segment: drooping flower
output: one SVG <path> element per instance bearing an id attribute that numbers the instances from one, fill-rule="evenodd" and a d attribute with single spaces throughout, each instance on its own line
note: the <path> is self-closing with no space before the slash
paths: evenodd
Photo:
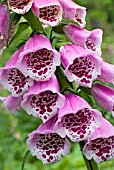
<path id="1" fill-rule="evenodd" d="M 103 85 L 97 83 L 95 84 L 94 84 L 91 90 L 93 97 L 98 105 L 105 109 L 106 110 L 110 111 L 114 117 L 114 88 L 113 88 Z"/>
<path id="2" fill-rule="evenodd" d="M 110 64 L 106 62 L 103 62 L 103 67 L 102 65 L 101 73 L 98 77 L 97 79 L 103 82 L 109 82 L 113 84 L 114 84 L 114 65 Z"/>
<path id="3" fill-rule="evenodd" d="M 49 80 L 49 79 L 54 73 L 56 69 L 57 68 L 55 67 L 60 65 L 60 53 L 52 48 L 51 44 L 48 38 L 43 35 L 37 34 L 35 34 L 29 39 L 25 45 L 23 50 L 20 54 L 18 64 L 18 69 L 23 73 L 25 77 L 29 76 L 31 78 L 37 81 L 44 81 Z"/>
<path id="4" fill-rule="evenodd" d="M 15 97 L 11 95 L 7 96 L 9 97 L 1 97 L 0 95 L 0 99 L 4 104 L 12 113 L 16 114 L 21 108 L 21 102 L 23 97 L 22 96 L 16 97 Z"/>
<path id="5" fill-rule="evenodd" d="M 93 80 L 94 80 L 98 77 L 97 76 L 101 74 L 102 60 L 101 56 L 101 52 L 96 51 L 94 52 L 87 51 L 87 50 L 79 46 L 77 46 L 72 44 L 68 44 L 64 46 L 63 46 L 60 48 L 61 58 L 62 63 L 65 68 L 65 74 L 68 80 L 71 82 L 75 80 L 76 84 L 87 87 L 91 87 Z"/>
<path id="6" fill-rule="evenodd" d="M 14 11 L 16 13 L 20 14 L 24 14 L 28 12 L 32 6 L 33 0 L 7 0 L 8 4 L 10 10 Z"/>
<path id="7" fill-rule="evenodd" d="M 10 17 L 9 9 L 8 9 L 7 5 L 0 3 L 0 39 L 3 39 L 3 36 L 8 34 L 8 29 L 9 25 Z"/>
<path id="8" fill-rule="evenodd" d="M 29 137 L 26 142 L 28 147 L 31 152 L 32 155 L 37 157 L 39 159 L 45 164 L 59 161 L 61 159 L 61 155 L 66 156 L 70 151 L 70 143 L 67 138 L 62 138 L 57 134 L 54 132 L 54 128 L 53 128 L 56 121 L 56 117 L 54 117 L 52 118 L 44 124 L 42 124 L 38 127 L 39 128 L 28 135 Z"/>
<path id="9" fill-rule="evenodd" d="M 60 4 L 57 0 L 42 0 L 44 1 L 40 0 L 41 1 L 37 0 L 34 0 L 32 8 L 33 13 L 38 17 L 41 23 L 45 26 L 52 26 L 52 27 L 57 25 L 61 22 L 62 18 L 62 8 Z"/>
<path id="10" fill-rule="evenodd" d="M 92 158 L 94 159 L 96 163 L 100 163 L 106 161 L 106 160 L 110 160 L 114 158 L 114 126 L 111 125 L 106 119 L 102 118 L 100 127 L 96 129 L 91 138 L 87 140 L 85 145 L 83 149 L 83 153 L 88 160 L 92 159 Z"/>
<path id="11" fill-rule="evenodd" d="M 28 114 L 32 114 L 34 116 L 38 118 L 38 117 L 40 118 L 45 122 L 55 115 L 57 112 L 58 108 L 60 108 L 64 106 L 65 101 L 65 97 L 62 95 L 60 93 L 59 85 L 56 77 L 53 75 L 48 81 L 42 82 L 36 82 L 35 81 L 34 86 L 30 87 L 28 93 L 25 94 L 23 98 L 25 98 L 24 99 L 21 104 L 22 108 L 26 110 Z"/>
<path id="12" fill-rule="evenodd" d="M 85 29 L 80 28 L 80 27 L 73 24 L 69 24 L 63 27 L 65 28 L 63 29 L 66 36 L 68 40 L 75 44 L 80 46 L 88 50 L 93 51 L 98 51 L 102 50 L 99 48 L 101 48 L 102 38 L 103 31 L 100 29 L 95 29 L 91 31 L 89 31 Z"/>
<path id="13" fill-rule="evenodd" d="M 58 0 L 60 3 L 63 9 L 63 17 L 69 20 L 77 22 L 80 26 L 80 27 L 84 27 L 86 24 L 85 20 L 86 14 L 86 8 L 78 5 L 78 4 L 75 3 L 71 0 Z"/>
<path id="14" fill-rule="evenodd" d="M 0 71 L 0 82 L 4 87 L 5 88 L 9 91 L 11 92 L 14 97 L 18 97 L 22 95 L 27 92 L 28 88 L 28 87 L 33 85 L 33 80 L 28 77 L 25 77 L 21 71 L 20 72 L 18 68 L 17 67 L 17 63 L 19 59 L 19 54 L 23 51 L 23 47 L 21 48 L 15 52 L 12 56 L 8 61 L 5 66 L 6 67 L 1 68 Z"/>
<path id="15" fill-rule="evenodd" d="M 85 100 L 78 96 L 71 94 L 67 94 L 65 95 L 66 99 L 65 102 L 65 106 L 58 111 L 58 119 L 55 125 L 55 130 L 61 137 L 65 137 L 67 135 L 73 142 L 77 142 L 88 139 L 93 133 L 97 127 L 98 128 L 100 125 L 100 121 L 102 116 L 100 112 L 98 110 L 92 109 L 88 103 Z"/>

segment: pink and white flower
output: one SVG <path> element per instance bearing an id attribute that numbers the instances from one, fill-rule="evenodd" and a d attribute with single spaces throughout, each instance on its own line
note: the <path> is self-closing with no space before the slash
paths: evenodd
<path id="1" fill-rule="evenodd" d="M 39 0 L 41 1 L 37 0 L 34 0 L 32 8 L 33 13 L 38 17 L 41 23 L 45 26 L 52 26 L 52 27 L 57 25 L 61 22 L 62 18 L 62 8 L 60 4 L 57 0 Z"/>
<path id="2" fill-rule="evenodd" d="M 60 92 L 59 85 L 56 77 L 53 75 L 48 81 L 42 82 L 36 82 L 35 81 L 34 86 L 30 87 L 28 93 L 25 94 L 23 98 L 25 98 L 24 99 L 21 104 L 22 108 L 26 110 L 28 114 L 32 114 L 34 116 L 38 118 L 38 117 L 40 118 L 45 122 L 51 118 L 57 113 L 58 109 L 63 107 L 65 102 L 65 98 Z"/>
<path id="3" fill-rule="evenodd" d="M 88 160 L 92 159 L 92 158 L 94 159 L 97 164 L 98 162 L 98 164 L 107 160 L 110 160 L 114 158 L 114 126 L 111 125 L 106 119 L 102 118 L 100 127 L 96 129 L 91 138 L 87 140 L 85 145 L 83 149 L 83 153 Z"/>
<path id="4" fill-rule="evenodd" d="M 85 30 L 87 29 L 80 28 L 80 27 L 73 24 L 69 24 L 65 26 L 64 27 L 63 29 L 66 36 L 68 40 L 75 44 L 80 46 L 90 51 L 101 51 L 102 36 L 103 32 L 101 29 L 95 29 L 91 31 Z"/>
<path id="5" fill-rule="evenodd" d="M 65 102 L 65 106 L 58 111 L 58 119 L 55 125 L 55 131 L 62 137 L 68 136 L 73 142 L 77 142 L 82 141 L 87 139 L 92 135 L 96 128 L 98 128 L 100 125 L 100 121 L 102 117 L 101 113 L 97 110 L 91 108 L 90 106 L 85 100 L 78 96 L 71 94 L 66 94 L 65 96 L 66 98 Z"/>
<path id="6" fill-rule="evenodd" d="M 65 69 L 65 74 L 67 78 L 70 82 L 75 81 L 76 83 L 76 84 L 87 87 L 91 88 L 92 83 L 101 73 L 101 69 L 103 61 L 102 60 L 101 56 L 101 52 L 96 51 L 94 52 L 87 51 L 87 50 L 79 46 L 77 46 L 72 44 L 68 44 L 64 46 L 63 46 L 60 48 L 61 58 L 62 63 Z"/>
<path id="7" fill-rule="evenodd" d="M 38 127 L 39 128 L 28 135 L 29 138 L 27 139 L 26 143 L 28 147 L 31 152 L 32 155 L 37 157 L 39 159 L 45 164 L 59 161 L 61 159 L 61 155 L 66 156 L 70 151 L 70 143 L 67 138 L 62 138 L 57 134 L 54 131 L 54 125 L 56 121 L 56 116 L 49 120 L 49 121 L 44 124 L 42 124 Z"/>

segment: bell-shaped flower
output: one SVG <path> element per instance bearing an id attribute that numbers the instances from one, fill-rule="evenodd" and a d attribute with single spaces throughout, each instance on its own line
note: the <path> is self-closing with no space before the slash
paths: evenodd
<path id="1" fill-rule="evenodd" d="M 67 135 L 73 142 L 77 142 L 82 141 L 87 139 L 92 135 L 96 128 L 98 128 L 100 125 L 100 121 L 102 116 L 100 112 L 98 110 L 92 109 L 90 105 L 82 98 L 73 94 L 67 94 L 65 95 L 66 99 L 65 102 L 65 106 L 58 111 L 58 119 L 55 125 L 55 129 L 56 133 L 60 135 L 61 137 L 65 137 Z"/>
<path id="2" fill-rule="evenodd" d="M 61 22 L 62 18 L 62 8 L 60 4 L 57 0 L 34 0 L 32 7 L 32 10 L 34 14 L 38 17 L 41 23 L 45 26 L 52 26 L 52 27 L 57 25 Z"/>
<path id="3" fill-rule="evenodd" d="M 83 86 L 88 87 L 90 88 L 92 84 L 93 80 L 94 80 L 98 77 L 97 76 L 101 74 L 102 60 L 101 56 L 101 52 L 95 51 L 96 52 L 90 51 L 92 52 L 85 50 L 87 49 L 82 48 L 82 47 L 71 44 L 66 44 L 68 45 L 63 46 L 60 48 L 61 58 L 62 63 L 65 69 L 65 74 L 68 80 L 71 82 L 75 80 L 76 84 Z"/>
<path id="4" fill-rule="evenodd" d="M 26 110 L 29 115 L 31 114 L 36 117 L 39 118 L 40 118 L 45 122 L 55 115 L 57 112 L 58 108 L 62 108 L 64 105 L 65 101 L 65 97 L 61 94 L 60 93 L 59 85 L 56 77 L 53 75 L 48 81 L 42 82 L 36 82 L 35 81 L 34 86 L 30 87 L 28 93 L 25 94 L 23 98 L 25 98 L 24 99 L 21 104 L 22 108 Z"/>
<path id="5" fill-rule="evenodd" d="M 7 0 L 8 4 L 10 10 L 14 11 L 16 13 L 20 14 L 24 14 L 28 12 L 32 6 L 33 0 Z"/>
<path id="6" fill-rule="evenodd" d="M 57 134 L 54 131 L 54 127 L 53 129 L 56 119 L 56 117 L 54 117 L 48 121 L 44 124 L 42 124 L 38 127 L 39 128 L 28 135 L 29 137 L 26 142 L 29 149 L 32 155 L 37 157 L 39 159 L 45 164 L 59 161 L 61 159 L 61 155 L 66 156 L 70 151 L 70 143 L 67 138 L 62 138 Z"/>
<path id="7" fill-rule="evenodd" d="M 92 157 L 95 161 L 95 162 L 99 164 L 99 163 L 109 160 L 114 159 L 114 126 L 107 121 L 106 119 L 102 118 L 100 127 L 96 129 L 91 138 L 87 140 L 85 145 L 83 149 L 83 153 L 88 160 L 92 159 Z"/>
<path id="8" fill-rule="evenodd" d="M 9 9 L 8 9 L 7 5 L 0 3 L 0 39 L 3 39 L 3 36 L 8 34 L 8 29 L 9 25 L 10 17 Z"/>
<path id="9" fill-rule="evenodd" d="M 58 0 L 60 3 L 63 9 L 63 17 L 69 20 L 77 22 L 80 26 L 80 27 L 84 27 L 86 24 L 85 18 L 86 16 L 86 8 L 78 5 L 79 4 L 74 3 L 72 0 Z"/>
<path id="10" fill-rule="evenodd" d="M 73 24 L 69 24 L 65 26 L 64 27 L 63 29 L 66 36 L 68 40 L 75 44 L 80 46 L 90 51 L 100 51 L 101 49 L 102 37 L 103 31 L 100 29 L 95 29 L 91 31 L 89 31 L 85 29 L 80 28 L 80 27 Z"/>
<path id="11" fill-rule="evenodd" d="M 44 81 L 49 80 L 49 79 L 54 73 L 56 69 L 57 68 L 55 67 L 60 65 L 60 53 L 52 48 L 51 44 L 48 38 L 43 35 L 37 34 L 35 34 L 30 38 L 24 46 L 23 52 L 20 53 L 18 64 L 18 69 L 23 73 L 25 77 L 29 76 L 30 78 L 35 80 L 38 81 Z"/>
<path id="12" fill-rule="evenodd" d="M 21 108 L 21 102 L 23 97 L 22 96 L 16 97 L 15 97 L 11 95 L 7 96 L 9 97 L 1 97 L 0 95 L 0 99 L 8 109 L 9 110 L 14 114 L 16 114 Z"/>
<path id="13" fill-rule="evenodd" d="M 97 83 L 95 84 L 94 84 L 91 90 L 93 97 L 98 105 L 105 109 L 106 110 L 110 111 L 114 117 L 114 88 L 113 88 L 103 85 Z"/>
<path id="14" fill-rule="evenodd" d="M 103 65 L 101 70 L 101 74 L 99 75 L 97 79 L 103 82 L 109 82 L 113 84 L 114 86 L 114 65 L 110 64 L 106 62 L 103 62 Z"/>
<path id="15" fill-rule="evenodd" d="M 6 67 L 0 68 L 0 82 L 4 87 L 5 88 L 9 91 L 11 92 L 14 97 L 18 97 L 22 95 L 27 92 L 28 88 L 28 86 L 32 86 L 33 84 L 33 80 L 28 77 L 25 77 L 21 71 L 20 72 L 18 68 L 17 67 L 17 63 L 19 59 L 19 54 L 23 51 L 23 47 L 21 48 L 15 52 L 12 56 L 8 61 L 5 66 Z"/>

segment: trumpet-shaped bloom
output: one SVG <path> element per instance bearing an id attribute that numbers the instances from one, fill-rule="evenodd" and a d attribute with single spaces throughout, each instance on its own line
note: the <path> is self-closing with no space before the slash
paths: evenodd
<path id="1" fill-rule="evenodd" d="M 102 65 L 101 73 L 98 77 L 97 79 L 103 82 L 109 82 L 114 84 L 114 65 L 110 64 L 106 62 L 103 62 L 103 67 Z"/>
<path id="2" fill-rule="evenodd" d="M 94 159 L 96 163 L 100 163 L 104 161 L 113 159 L 114 157 L 114 126 L 111 125 L 106 119 L 102 118 L 100 127 L 96 129 L 92 136 L 89 140 L 87 140 L 85 145 L 83 149 L 83 153 L 86 157 L 89 160 L 93 158 Z"/>
<path id="3" fill-rule="evenodd" d="M 23 51 L 20 53 L 19 58 L 18 65 L 18 69 L 23 73 L 25 77 L 29 76 L 30 78 L 35 80 L 38 81 L 44 81 L 49 80 L 49 79 L 54 73 L 56 69 L 57 68 L 55 67 L 60 65 L 60 53 L 52 48 L 51 44 L 47 37 L 43 36 L 45 35 L 35 34 L 28 40 L 24 47 Z"/>
<path id="4" fill-rule="evenodd" d="M 93 80 L 94 80 L 98 77 L 97 76 L 101 74 L 102 61 L 103 63 L 101 56 L 100 58 L 101 52 L 90 52 L 89 50 L 89 52 L 83 48 L 75 45 L 68 44 L 60 48 L 61 57 L 62 63 L 65 68 L 65 74 L 68 80 L 71 82 L 75 80 L 76 84 L 87 87 L 91 87 Z"/>
<path id="5" fill-rule="evenodd" d="M 57 0 L 39 0 L 41 1 L 37 0 L 34 0 L 32 8 L 33 13 L 37 16 L 44 26 L 55 26 L 59 24 L 61 22 L 62 18 L 62 8 L 60 4 Z"/>
<path id="6" fill-rule="evenodd" d="M 75 44 L 80 46 L 88 50 L 93 51 L 98 51 L 102 50 L 99 48 L 101 48 L 102 38 L 103 31 L 100 29 L 94 29 L 93 31 L 89 31 L 85 29 L 80 28 L 80 27 L 73 24 L 69 24 L 63 27 L 65 28 L 63 29 L 66 36 L 68 40 Z"/>
<path id="7" fill-rule="evenodd" d="M 61 159 L 61 155 L 66 156 L 70 151 L 70 143 L 67 138 L 62 138 L 57 134 L 55 133 L 53 129 L 56 119 L 56 117 L 54 117 L 44 124 L 42 124 L 38 127 L 39 128 L 28 135 L 29 137 L 26 142 L 28 147 L 30 150 L 32 155 L 37 157 L 38 159 L 42 160 L 42 161 L 44 164 L 49 163 L 56 162 L 60 160 Z"/>
<path id="8" fill-rule="evenodd" d="M 7 96 L 9 97 L 1 97 L 0 95 L 0 99 L 4 104 L 12 113 L 16 114 L 21 108 L 21 102 L 23 97 L 22 96 L 18 97 L 14 97 L 11 95 Z"/>
<path id="9" fill-rule="evenodd" d="M 32 6 L 33 0 L 7 0 L 8 4 L 10 10 L 14 11 L 16 13 L 20 14 L 24 14 L 29 11 Z"/>
<path id="10" fill-rule="evenodd" d="M 59 109 L 58 114 L 58 119 L 55 125 L 55 130 L 61 137 L 65 137 L 66 135 L 74 142 L 78 142 L 87 139 L 92 135 L 96 128 L 98 128 L 100 125 L 100 121 L 102 116 L 100 112 L 98 110 L 92 109 L 88 103 L 85 100 L 78 96 L 76 96 L 72 94 L 68 94 L 64 96 L 66 97 L 65 105 L 63 108 Z"/>
<path id="11" fill-rule="evenodd" d="M 114 117 L 114 88 L 113 88 L 103 85 L 97 83 L 95 84 L 94 84 L 91 90 L 93 97 L 98 105 L 107 110 L 111 112 Z"/>
<path id="12" fill-rule="evenodd" d="M 0 39 L 3 39 L 3 36 L 7 34 L 8 32 L 9 23 L 10 17 L 9 9 L 8 9 L 7 5 L 0 3 Z"/>
<path id="13" fill-rule="evenodd" d="M 80 27 L 84 27 L 86 24 L 85 20 L 86 14 L 86 8 L 78 5 L 78 4 L 75 3 L 71 0 L 58 0 L 60 3 L 63 9 L 63 17 L 69 20 L 77 22 L 80 26 Z"/>
<path id="14" fill-rule="evenodd" d="M 28 114 L 32 114 L 33 116 L 41 118 L 43 121 L 44 122 L 45 122 L 55 115 L 57 112 L 58 108 L 60 108 L 64 106 L 65 101 L 65 97 L 59 93 L 60 91 L 58 82 L 55 76 L 53 75 L 48 81 L 42 82 L 35 82 L 34 86 L 30 87 L 28 93 L 25 94 L 23 98 L 25 98 L 24 99 L 21 104 L 22 108 L 26 110 Z"/>
<path id="15" fill-rule="evenodd" d="M 33 80 L 28 77 L 25 77 L 21 71 L 20 72 L 18 68 L 17 67 L 17 63 L 19 58 L 19 54 L 22 52 L 23 48 L 23 47 L 21 48 L 14 53 L 13 55 L 8 61 L 5 66 L 6 67 L 1 68 L 0 71 L 0 82 L 4 87 L 5 88 L 11 92 L 14 97 L 18 97 L 22 95 L 27 92 L 28 88 L 28 87 L 33 85 Z"/>

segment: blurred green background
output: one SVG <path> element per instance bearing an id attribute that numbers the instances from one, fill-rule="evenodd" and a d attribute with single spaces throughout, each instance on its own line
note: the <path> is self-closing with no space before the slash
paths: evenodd
<path id="1" fill-rule="evenodd" d="M 25 143 L 28 133 L 29 133 L 36 129 L 41 122 L 40 120 L 28 115 L 22 110 L 15 116 L 5 108 L 2 102 L 0 102 L 0 170 L 21 170 L 21 166 L 22 160 L 24 155 L 27 150 L 26 143 Z M 114 8 L 114 1 L 112 0 L 99 0 L 95 1 L 87 0 L 76 0 L 77 3 L 87 8 L 87 16 L 86 18 L 87 24 L 86 28 L 90 30 L 96 28 L 100 28 L 104 31 L 103 38 L 102 49 L 103 55 L 102 55 L 104 60 L 114 64 Z M 60 162 L 48 165 L 43 165 L 42 162 L 33 157 L 29 154 L 28 158 L 25 165 L 25 170 L 81 170 L 86 170 L 83 159 L 78 144 L 73 144 L 72 147 L 71 153 L 66 157 L 62 158 Z M 101 170 L 114 170 L 114 160 L 110 161 L 108 161 L 101 164 L 100 163 Z M 5 59 L 1 58 L 1 63 L 5 63 L 7 59 L 10 54 L 10 50 L 7 49 L 4 53 Z M 5 89 L 4 91 L 1 85 L 0 88 L 0 96 L 7 96 L 8 93 Z M 114 118 L 111 117 L 111 114 L 107 114 L 107 118 L 113 123 Z M 14 48 L 14 44 L 16 44 L 17 39 L 12 45 L 12 49 Z M 28 36 L 27 32 L 25 32 L 24 35 Z M 26 29 L 29 33 L 28 27 L 27 26 Z M 22 33 L 21 36 L 23 36 Z"/>

